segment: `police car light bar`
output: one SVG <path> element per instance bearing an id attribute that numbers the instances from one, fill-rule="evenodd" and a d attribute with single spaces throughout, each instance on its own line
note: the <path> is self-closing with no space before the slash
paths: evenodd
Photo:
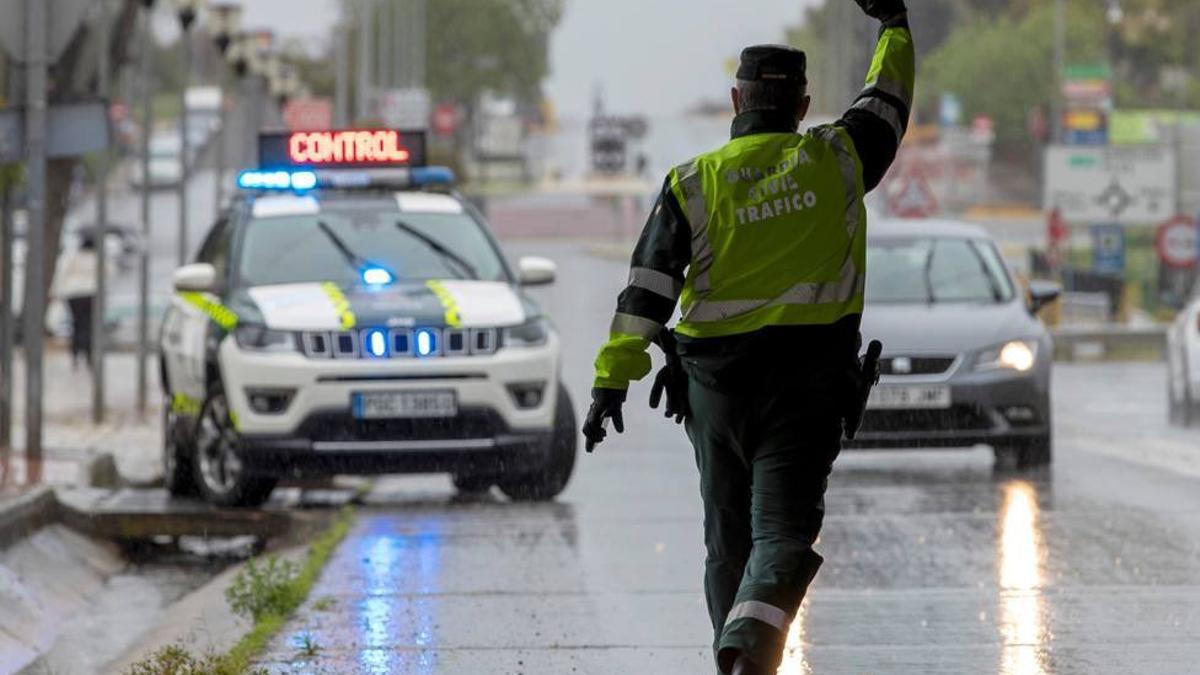
<path id="1" fill-rule="evenodd" d="M 319 170 L 249 170 L 238 174 L 237 184 L 240 189 L 251 191 L 280 191 L 303 192 L 318 188 L 349 189 L 406 189 L 452 185 L 457 181 L 454 172 L 446 167 L 421 167 L 409 169 Z"/>

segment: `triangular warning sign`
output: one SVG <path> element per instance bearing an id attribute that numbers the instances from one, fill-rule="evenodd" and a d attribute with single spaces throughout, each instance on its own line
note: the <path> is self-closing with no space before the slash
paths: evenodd
<path id="1" fill-rule="evenodd" d="M 893 216 L 901 218 L 928 218 L 934 216 L 939 209 L 937 200 L 924 176 L 920 174 L 908 174 L 898 179 L 899 187 L 891 193 L 889 200 L 889 210 Z"/>

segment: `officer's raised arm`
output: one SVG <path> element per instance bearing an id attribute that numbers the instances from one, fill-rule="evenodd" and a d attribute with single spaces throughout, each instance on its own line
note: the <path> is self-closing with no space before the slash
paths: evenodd
<path id="1" fill-rule="evenodd" d="M 866 80 L 866 85 L 852 106 L 837 123 L 849 133 L 862 164 L 865 188 L 868 192 L 877 187 L 894 160 L 908 126 L 915 82 L 915 53 L 904 0 L 854 0 L 870 16 L 880 20 L 882 24 L 876 49 Z"/>
<path id="2" fill-rule="evenodd" d="M 604 438 L 603 421 L 611 417 L 618 432 L 624 431 L 620 409 L 630 382 L 642 379 L 651 370 L 651 359 L 647 351 L 650 344 L 671 318 L 684 283 L 684 273 L 691 260 L 691 234 L 674 189 L 674 170 L 666 181 L 634 250 L 628 284 L 619 297 L 608 340 L 596 357 L 592 407 L 583 426 L 589 451 Z"/>

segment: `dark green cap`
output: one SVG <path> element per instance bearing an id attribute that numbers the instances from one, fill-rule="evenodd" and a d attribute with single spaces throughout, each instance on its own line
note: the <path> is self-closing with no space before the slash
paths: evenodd
<path id="1" fill-rule="evenodd" d="M 788 46 L 768 44 L 748 47 L 742 51 L 740 65 L 736 76 L 738 80 L 753 81 L 790 81 L 800 85 L 807 84 L 806 73 L 807 58 L 805 52 Z"/>

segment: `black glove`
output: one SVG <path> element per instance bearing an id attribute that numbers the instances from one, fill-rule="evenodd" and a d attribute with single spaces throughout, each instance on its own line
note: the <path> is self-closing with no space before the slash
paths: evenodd
<path id="1" fill-rule="evenodd" d="M 869 16 L 880 21 L 885 21 L 896 17 L 908 11 L 903 0 L 854 0 L 860 7 Z"/>
<path id="2" fill-rule="evenodd" d="M 612 418 L 614 429 L 619 433 L 623 433 L 624 429 L 622 410 L 622 406 L 626 398 L 626 391 L 617 389 L 593 388 L 592 393 L 592 402 L 582 429 L 586 441 L 585 450 L 590 453 L 600 443 L 605 439 L 607 433 L 604 427 L 604 420 Z"/>
<path id="3" fill-rule="evenodd" d="M 650 407 L 656 410 L 665 391 L 666 396 L 665 409 L 665 417 L 670 418 L 674 417 L 677 424 L 681 423 L 689 417 L 690 413 L 688 398 L 688 383 L 687 376 L 678 360 L 668 358 L 667 364 L 660 369 L 656 375 L 650 394 Z"/>

